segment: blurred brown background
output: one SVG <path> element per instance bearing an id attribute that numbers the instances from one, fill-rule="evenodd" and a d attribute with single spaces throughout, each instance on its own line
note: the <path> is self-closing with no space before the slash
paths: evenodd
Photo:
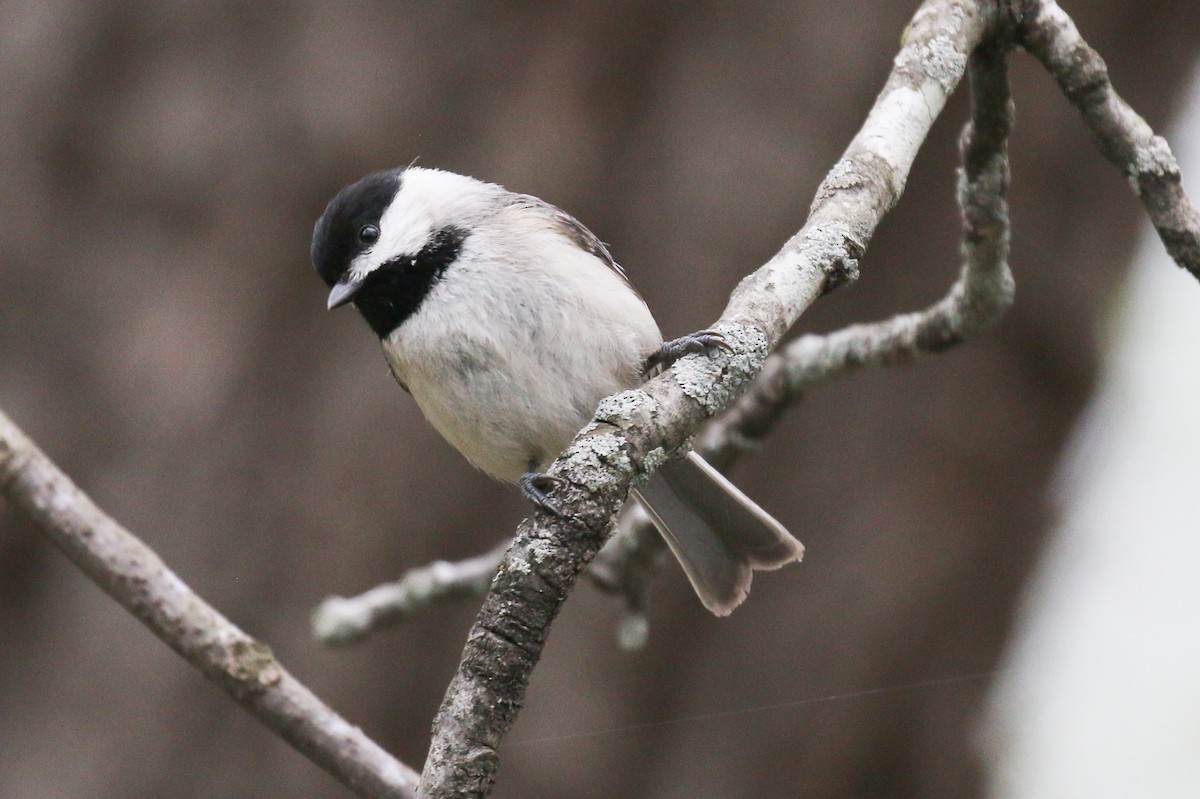
<path id="1" fill-rule="evenodd" d="M 276 651 L 300 678 L 407 763 L 420 767 L 431 721 L 474 613 L 471 606 L 441 608 L 351 650 L 326 651 L 308 638 L 307 613 L 327 593 L 354 593 L 432 559 L 471 556 L 510 532 L 526 509 L 514 491 L 484 479 L 435 435 L 387 374 L 375 340 L 352 311 L 330 314 L 307 259 L 311 225 L 335 190 L 369 171 L 413 160 L 497 181 L 568 208 L 611 245 L 671 337 L 712 322 L 737 278 L 765 260 L 802 222 L 814 189 L 865 116 L 915 4 L 849 2 L 192 4 L 16 0 L 0 7 L 0 405 L 108 511 L 146 539 L 195 589 Z M 1051 80 L 1021 54 L 1013 69 L 1018 115 L 1011 191 L 1018 304 L 998 329 L 947 355 L 910 367 L 859 375 L 813 394 L 734 476 L 808 545 L 805 564 L 758 578 L 750 601 L 727 621 L 707 616 L 674 566 L 655 582 L 650 645 L 625 655 L 613 643 L 619 605 L 584 584 L 561 615 L 503 758 L 497 797 L 970 797 L 982 790 L 971 737 L 987 678 L 1009 627 L 1012 603 L 1050 518 L 1045 481 L 1095 374 L 1097 333 L 1142 216 L 1122 176 L 1102 161 Z M 0 797 L 342 797 L 348 793 L 261 728 L 93 587 L 19 515 L 0 503 Z M 820 301 L 799 325 L 816 331 L 914 308 L 937 298 L 957 271 L 953 143 L 967 108 L 958 95 L 922 152 L 902 203 L 878 231 L 858 284 Z M 1066 2 L 1086 37 L 1108 60 L 1119 90 L 1158 127 L 1197 47 L 1200 5 L 1182 0 Z"/>

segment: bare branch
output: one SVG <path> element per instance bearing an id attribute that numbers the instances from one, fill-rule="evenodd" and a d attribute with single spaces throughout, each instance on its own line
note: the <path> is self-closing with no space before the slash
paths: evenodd
<path id="1" fill-rule="evenodd" d="M 827 335 L 804 335 L 767 360 L 763 370 L 747 392 L 724 414 L 704 429 L 696 448 L 718 468 L 726 468 L 768 434 L 785 410 L 811 388 L 865 366 L 909 362 L 923 353 L 941 352 L 994 324 L 1012 304 L 1014 284 L 1007 262 L 1009 227 L 1005 195 L 1008 183 L 1006 140 L 1012 125 L 1012 105 L 1007 82 L 1004 41 L 978 49 L 969 62 L 974 113 L 960 140 L 963 164 L 959 171 L 958 199 L 964 224 L 962 247 L 964 262 L 958 279 L 944 298 L 924 311 L 899 315 L 877 323 L 851 326 Z"/>
<path id="2" fill-rule="evenodd" d="M 313 613 L 312 624 L 314 636 L 325 645 L 339 646 L 359 641 L 380 627 L 397 623 L 418 611 L 434 604 L 477 597 L 485 593 L 510 542 L 505 540 L 491 550 L 475 557 L 456 562 L 438 561 L 408 571 L 397 581 L 380 585 L 362 594 L 349 598 L 335 596 L 325 599 Z"/>
<path id="3" fill-rule="evenodd" d="M 149 547 L 100 510 L 7 416 L 0 412 L 0 493 L 27 512 L 48 537 L 88 576 L 172 648 L 282 738 L 361 797 L 401 799 L 414 796 L 418 776 L 324 704 L 280 665 L 266 645 L 249 636 L 188 588 Z"/>
<path id="4" fill-rule="evenodd" d="M 565 481 L 553 499 L 570 514 L 563 520 L 540 513 L 520 526 L 467 641 L 463 657 L 438 714 L 419 793 L 423 797 L 483 796 L 490 792 L 498 762 L 496 748 L 514 722 L 550 626 L 581 570 L 600 548 L 634 478 L 640 478 L 682 447 L 705 420 L 724 408 L 739 389 L 761 369 L 767 352 L 820 293 L 855 275 L 858 261 L 882 216 L 897 202 L 918 148 L 964 72 L 968 58 L 991 19 L 990 4 L 928 0 L 916 14 L 890 76 L 865 123 L 838 164 L 822 184 L 806 225 L 772 260 L 740 283 L 716 326 L 735 351 L 708 358 L 689 356 L 639 390 L 625 392 L 602 401 L 594 422 L 585 428 L 549 472 Z"/>
<path id="5" fill-rule="evenodd" d="M 719 469 L 727 469 L 744 453 L 755 448 L 782 415 L 811 388 L 867 365 L 889 365 L 911 361 L 921 354 L 946 350 L 994 324 L 1012 304 L 1014 283 L 1007 261 L 1009 225 L 1005 195 L 1008 185 L 1007 138 L 1011 129 L 1013 113 L 1007 79 L 1006 54 L 1008 43 L 998 39 L 973 53 L 969 64 L 974 116 L 965 128 L 960 142 L 963 164 L 959 171 L 958 199 L 963 219 L 963 265 L 958 279 L 944 298 L 922 312 L 899 315 L 877 323 L 851 326 L 829 335 L 805 335 L 769 358 L 750 388 L 722 415 L 708 424 L 697 439 L 696 450 Z M 663 542 L 647 525 L 623 524 L 597 561 L 610 551 L 621 558 L 614 571 L 627 563 L 651 563 L 663 549 Z M 623 575 L 622 591 L 634 596 L 650 572 L 643 567 Z"/>
<path id="6" fill-rule="evenodd" d="M 437 561 L 408 570 L 396 581 L 381 584 L 353 597 L 330 596 L 312 612 L 313 637 L 327 646 L 342 646 L 360 642 L 376 631 L 402 622 L 420 610 L 436 605 L 484 596 L 511 542 L 506 539 L 491 550 L 461 561 Z M 589 566 L 588 575 L 601 590 L 625 596 L 627 612 L 618 629 L 618 642 L 624 650 L 642 649 L 648 639 L 648 627 L 646 594 L 648 580 L 659 567 L 665 550 L 661 536 L 638 505 L 630 502 L 626 507 L 619 522 L 619 533 L 614 535 Z"/>
<path id="7" fill-rule="evenodd" d="M 1037 58 L 1053 74 L 1067 98 L 1079 109 L 1099 149 L 1106 158 L 1123 171 L 1145 208 L 1168 252 L 1177 263 L 1200 280 L 1200 214 L 1183 191 L 1179 167 L 1169 145 L 1114 91 L 1104 60 L 1082 38 L 1070 17 L 1052 0 L 1021 0 L 1018 42 Z"/>

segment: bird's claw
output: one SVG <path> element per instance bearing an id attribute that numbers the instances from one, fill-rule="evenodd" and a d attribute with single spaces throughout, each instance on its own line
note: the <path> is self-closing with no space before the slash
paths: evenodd
<path id="1" fill-rule="evenodd" d="M 720 349 L 732 354 L 733 349 L 721 332 L 710 329 L 705 329 L 663 343 L 654 353 L 647 357 L 642 373 L 647 375 L 665 370 L 685 355 L 705 353 L 713 349 Z"/>
<path id="2" fill-rule="evenodd" d="M 561 478 L 538 472 L 530 471 L 522 475 L 519 482 L 519 486 L 523 495 L 538 508 L 547 512 L 558 518 L 565 518 L 566 516 L 546 494 L 564 482 Z"/>

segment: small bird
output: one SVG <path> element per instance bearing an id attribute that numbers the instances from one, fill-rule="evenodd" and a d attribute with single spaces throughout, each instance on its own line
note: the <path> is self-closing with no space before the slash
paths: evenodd
<path id="1" fill-rule="evenodd" d="M 703 331 L 665 343 L 648 308 L 600 240 L 568 214 L 538 198 L 447 171 L 412 166 L 373 173 L 339 191 L 315 225 L 311 253 L 316 272 L 329 287 L 328 309 L 352 303 L 378 336 L 394 379 L 413 397 L 430 423 L 475 466 L 495 478 L 517 484 L 528 499 L 549 512 L 559 513 L 547 495 L 555 480 L 542 473 L 592 417 L 601 398 L 639 385 L 648 369 L 665 366 L 686 354 L 727 346 L 718 332 Z M 633 493 L 666 540 L 704 605 L 717 616 L 727 615 L 746 598 L 754 569 L 775 569 L 802 557 L 803 547 L 786 529 L 695 453 L 669 463 Z"/>

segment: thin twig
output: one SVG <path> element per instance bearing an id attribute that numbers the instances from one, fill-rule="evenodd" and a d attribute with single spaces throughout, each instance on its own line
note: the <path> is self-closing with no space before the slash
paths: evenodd
<path id="1" fill-rule="evenodd" d="M 339 716 L 282 667 L 266 645 L 247 635 L 191 590 L 147 545 L 100 510 L 4 413 L 0 412 L 0 493 L 22 508 L 76 565 L 155 634 L 279 736 L 363 798 L 408 799 L 416 794 L 417 774 L 392 757 L 359 730 Z"/>
<path id="2" fill-rule="evenodd" d="M 381 627 L 398 623 L 418 611 L 431 605 L 481 596 L 485 593 L 510 542 L 506 540 L 487 552 L 458 562 L 438 561 L 408 571 L 397 581 L 380 585 L 354 597 L 333 596 L 324 600 L 313 613 L 312 624 L 314 636 L 325 645 L 338 646 L 359 641 Z"/>
<path id="3" fill-rule="evenodd" d="M 1168 252 L 1177 263 L 1200 280 L 1200 214 L 1183 191 L 1179 166 L 1168 144 L 1114 91 L 1104 59 L 1083 40 L 1072 19 L 1052 0 L 1019 0 L 1018 43 L 1036 57 L 1054 76 L 1065 95 L 1081 112 L 1097 146 L 1105 157 L 1123 171 L 1145 208 Z"/>
<path id="4" fill-rule="evenodd" d="M 311 623 L 314 638 L 327 646 L 343 646 L 358 643 L 382 629 L 399 624 L 417 612 L 430 607 L 485 595 L 511 542 L 507 539 L 491 550 L 461 561 L 437 561 L 408 570 L 398 580 L 384 583 L 351 597 L 329 596 L 313 611 Z M 626 614 L 620 622 L 617 635 L 620 646 L 629 651 L 642 648 L 648 639 L 647 582 L 661 564 L 664 546 L 660 535 L 637 505 L 630 503 L 626 508 L 619 530 L 588 567 L 588 576 L 604 591 L 621 594 L 626 599 Z"/>

